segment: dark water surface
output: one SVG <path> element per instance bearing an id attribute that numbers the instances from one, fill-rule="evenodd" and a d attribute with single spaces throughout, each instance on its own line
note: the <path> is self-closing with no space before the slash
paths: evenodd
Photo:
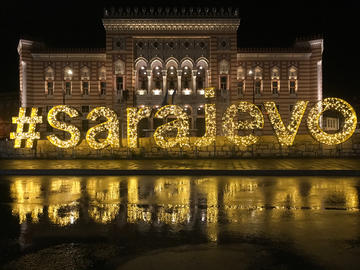
<path id="1" fill-rule="evenodd" d="M 360 221 L 359 204 L 360 178 L 284 177 L 147 177 L 23 177 L 3 177 L 0 181 L 0 265 L 6 269 L 183 269 L 360 269 Z"/>

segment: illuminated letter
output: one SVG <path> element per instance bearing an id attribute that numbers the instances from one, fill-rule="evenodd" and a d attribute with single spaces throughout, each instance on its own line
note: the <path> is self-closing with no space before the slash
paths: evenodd
<path id="1" fill-rule="evenodd" d="M 127 108 L 127 137 L 128 147 L 131 148 L 137 148 L 138 128 L 138 124 L 141 120 L 145 118 L 150 117 L 151 109 L 151 108 L 146 106 L 147 107 L 137 108 Z"/>
<path id="2" fill-rule="evenodd" d="M 330 145 L 334 145 L 339 144 L 344 142 L 351 137 L 355 130 L 356 129 L 357 121 L 356 113 L 350 104 L 343 100 L 338 98 L 327 98 L 322 101 L 319 101 L 310 111 L 308 116 L 307 121 L 308 128 L 312 136 L 318 141 L 322 143 Z M 328 110 L 333 110 L 338 112 L 342 114 L 344 118 L 344 123 L 343 127 L 341 131 L 334 134 L 329 134 L 323 131 L 319 125 L 319 121 L 321 116 L 323 112 Z"/>
<path id="3" fill-rule="evenodd" d="M 108 108 L 104 107 L 96 107 L 87 115 L 87 119 L 94 121 L 101 117 L 105 117 L 108 121 L 104 122 L 89 129 L 86 134 L 86 140 L 90 147 L 94 149 L 100 149 L 104 148 L 109 145 L 113 148 L 118 148 L 120 144 L 119 143 L 119 123 L 117 115 L 114 111 Z M 95 138 L 97 134 L 104 131 L 108 132 L 106 139 L 100 142 Z"/>
<path id="4" fill-rule="evenodd" d="M 173 115 L 177 117 L 177 119 L 160 126 L 155 130 L 154 135 L 154 139 L 157 145 L 163 148 L 170 148 L 178 144 L 182 147 L 185 146 L 189 146 L 189 140 L 188 136 L 189 130 L 189 120 L 187 115 L 180 106 L 173 105 L 166 105 L 168 106 L 161 107 L 156 113 L 154 117 L 156 118 L 165 119 L 168 115 Z M 173 131 L 177 128 L 177 133 L 175 138 L 169 138 L 169 137 L 165 139 L 166 133 Z"/>
<path id="5" fill-rule="evenodd" d="M 70 116 L 71 118 L 76 117 L 79 115 L 78 111 L 72 108 L 65 105 L 59 105 L 50 109 L 48 116 L 48 123 L 54 128 L 68 132 L 71 136 L 69 140 L 61 140 L 54 134 L 47 136 L 47 139 L 53 144 L 58 147 L 63 148 L 67 148 L 76 146 L 80 140 L 80 131 L 76 126 L 67 124 L 68 123 L 57 121 L 57 115 L 62 112 Z"/>
<path id="6" fill-rule="evenodd" d="M 216 109 L 215 104 L 205 104 L 205 133 L 203 137 L 197 139 L 194 144 L 198 147 L 203 147 L 207 146 L 211 144 L 215 141 L 216 137 Z M 207 98 L 211 98 L 215 97 L 215 93 L 214 88 L 206 88 L 205 91 L 205 97 Z"/>
<path id="7" fill-rule="evenodd" d="M 32 148 L 33 146 L 33 142 L 36 140 L 40 139 L 40 132 L 36 132 L 36 125 L 42 123 L 42 116 L 38 116 L 38 108 L 32 108 L 30 117 L 26 117 L 26 108 L 22 107 L 19 110 L 19 116 L 17 117 L 12 117 L 12 122 L 13 124 L 17 124 L 16 132 L 11 132 L 10 134 L 10 138 L 15 140 L 14 144 L 14 148 L 20 148 L 21 146 L 21 142 L 24 138 L 26 140 L 25 147 L 28 148 Z M 24 131 L 24 124 L 29 124 L 28 131 Z"/>
<path id="8" fill-rule="evenodd" d="M 289 125 L 286 128 L 274 102 L 268 101 L 270 102 L 264 102 L 265 108 L 268 115 L 269 119 L 276 134 L 279 142 L 283 146 L 290 146 L 292 145 L 304 114 L 308 103 L 308 101 L 297 101 L 293 109 Z"/>
<path id="9" fill-rule="evenodd" d="M 264 119 L 262 114 L 258 107 L 255 105 L 246 101 L 242 101 L 237 105 L 232 105 L 228 107 L 223 116 L 223 131 L 228 140 L 240 147 L 246 147 L 256 143 L 260 137 L 251 134 L 243 136 L 236 135 L 238 130 L 253 130 L 257 128 L 263 128 L 264 123 Z M 245 113 L 247 111 L 252 118 L 251 122 L 247 120 L 243 121 L 238 121 L 236 124 L 235 118 L 238 112 Z"/>

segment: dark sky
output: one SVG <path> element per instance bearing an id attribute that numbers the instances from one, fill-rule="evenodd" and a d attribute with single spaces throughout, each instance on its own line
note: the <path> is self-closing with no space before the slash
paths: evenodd
<path id="1" fill-rule="evenodd" d="M 360 97 L 357 79 L 359 77 L 357 63 L 360 54 L 358 43 L 355 36 L 359 34 L 359 8 L 354 4 L 344 4 L 326 2 L 310 1 L 266 1 L 265 4 L 258 1 L 137 1 L 122 1 L 101 2 L 49 1 L 28 1 L 21 3 L 14 1 L 9 6 L 0 6 L 0 23 L 2 55 L 0 92 L 18 91 L 18 56 L 16 50 L 19 38 L 26 38 L 45 42 L 50 47 L 105 47 L 105 34 L 101 20 L 104 8 L 112 5 L 121 6 L 155 6 L 174 6 L 174 2 L 180 6 L 214 6 L 235 7 L 239 8 L 241 21 L 238 33 L 238 47 L 284 47 L 291 46 L 297 36 L 316 34 L 323 34 L 324 38 L 323 75 L 325 96 L 334 96 L 348 99 L 352 103 Z"/>

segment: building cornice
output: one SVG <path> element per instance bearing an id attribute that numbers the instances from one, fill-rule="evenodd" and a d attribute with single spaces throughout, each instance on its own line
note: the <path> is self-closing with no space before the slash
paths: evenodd
<path id="1" fill-rule="evenodd" d="M 259 59 L 264 60 L 276 60 L 295 59 L 302 60 L 310 59 L 311 55 L 311 53 L 287 53 L 283 52 L 285 53 L 237 53 L 237 59 L 238 61 L 245 60 L 255 60 Z"/>
<path id="2" fill-rule="evenodd" d="M 106 31 L 129 32 L 137 31 L 141 31 L 172 32 L 177 31 L 184 32 L 202 31 L 209 32 L 236 32 L 238 28 L 240 23 L 240 19 L 220 19 L 214 18 L 216 19 L 103 19 L 103 24 Z"/>
<path id="3" fill-rule="evenodd" d="M 89 61 L 93 60 L 94 61 L 105 61 L 106 59 L 106 54 L 104 53 L 93 53 L 89 54 L 83 53 L 33 53 L 31 54 L 34 60 L 51 61 L 57 60 L 58 61 L 74 60 Z"/>

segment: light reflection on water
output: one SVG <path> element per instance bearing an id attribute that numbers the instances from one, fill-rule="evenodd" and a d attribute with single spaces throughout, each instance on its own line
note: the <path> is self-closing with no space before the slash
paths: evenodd
<path id="1" fill-rule="evenodd" d="M 137 247 L 150 245 L 153 250 L 163 245 L 163 238 L 167 241 L 165 245 L 184 245 L 208 242 L 217 246 L 229 243 L 254 243 L 271 240 L 271 250 L 281 242 L 294 247 L 299 253 L 326 265 L 339 269 L 350 269 L 360 254 L 360 219 L 359 204 L 360 178 L 292 177 L 180 177 L 174 176 L 90 177 L 23 177 L 7 177 L 0 180 L 0 212 L 3 224 L 8 223 L 10 237 L 16 238 L 21 248 L 41 245 L 44 241 L 48 244 L 61 241 L 78 241 L 101 238 L 101 241 L 112 241 L 120 245 L 132 243 Z M 19 225 L 13 224 L 14 219 Z"/>
<path id="2" fill-rule="evenodd" d="M 15 177 L 11 178 L 10 188 L 12 201 L 12 214 L 19 217 L 19 223 L 29 222 L 36 223 L 41 219 L 48 219 L 51 223 L 62 226 L 74 224 L 80 218 L 80 212 L 97 223 L 108 223 L 125 214 L 127 223 L 136 223 L 140 222 L 166 224 L 191 224 L 194 220 L 198 220 L 209 225 L 225 221 L 229 223 L 241 222 L 244 210 L 250 210 L 253 216 L 265 209 L 337 209 L 358 210 L 359 202 L 356 179 L 306 178 L 250 178 L 216 177 L 193 178 L 189 177 L 142 177 Z M 294 218 L 299 214 L 304 211 L 294 211 Z M 211 240 L 217 237 L 211 236 Z"/>

